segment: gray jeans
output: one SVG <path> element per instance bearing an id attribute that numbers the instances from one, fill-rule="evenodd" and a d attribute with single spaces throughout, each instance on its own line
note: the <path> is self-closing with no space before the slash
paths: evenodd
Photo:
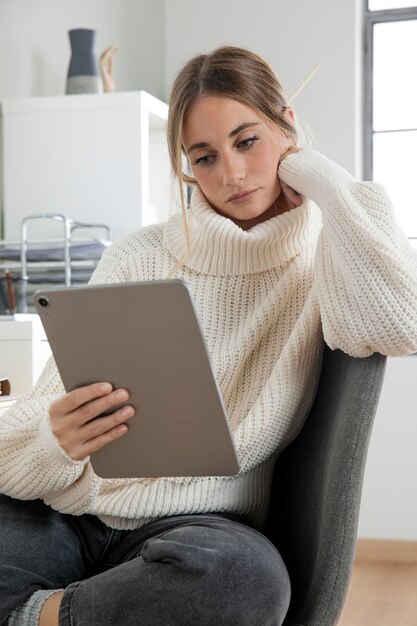
<path id="1" fill-rule="evenodd" d="M 60 626 L 195 626 L 280 626 L 287 612 L 290 598 L 290 582 L 286 568 L 276 548 L 259 532 L 233 517 L 215 513 L 167 517 L 133 531 L 112 530 L 92 515 L 74 516 L 58 513 L 40 501 L 21 501 L 0 495 L 0 624 L 4 625 L 9 614 L 39 589 L 65 589 L 60 611 Z"/>

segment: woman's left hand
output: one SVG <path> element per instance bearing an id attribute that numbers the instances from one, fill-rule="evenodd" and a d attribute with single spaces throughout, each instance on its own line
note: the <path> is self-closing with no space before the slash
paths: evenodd
<path id="1" fill-rule="evenodd" d="M 282 155 L 279 161 L 278 172 L 277 172 L 282 191 L 285 197 L 292 208 L 295 208 L 301 205 L 303 201 L 301 195 L 299 194 L 292 188 L 284 182 L 282 180 L 279 176 L 279 167 L 282 162 L 285 158 L 291 154 L 297 153 L 303 149 L 299 147 L 294 145 L 288 148 Z"/>
<path id="2" fill-rule="evenodd" d="M 293 154 L 302 151 L 302 148 L 300 147 L 295 145 L 291 145 L 281 156 L 280 160 L 279 161 L 279 166 L 283 160 L 288 156 L 291 154 Z"/>

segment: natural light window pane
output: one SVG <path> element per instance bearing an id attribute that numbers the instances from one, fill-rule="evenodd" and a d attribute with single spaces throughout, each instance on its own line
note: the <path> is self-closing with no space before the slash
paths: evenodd
<path id="1" fill-rule="evenodd" d="M 373 148 L 373 179 L 385 186 L 394 204 L 397 220 L 408 237 L 417 237 L 417 196 L 415 192 L 415 186 L 416 170 L 415 166 L 417 150 L 417 131 L 411 132 L 379 133 L 374 135 Z"/>
<path id="2" fill-rule="evenodd" d="M 378 10 L 383 10 L 404 8 L 417 6 L 417 1 L 415 0 L 369 0 L 369 10 L 373 11 Z"/>
<path id="3" fill-rule="evenodd" d="M 417 20 L 381 23 L 374 26 L 374 57 L 373 108 L 373 126 L 375 130 L 390 130 L 417 128 L 417 75 L 416 70 L 417 48 Z"/>

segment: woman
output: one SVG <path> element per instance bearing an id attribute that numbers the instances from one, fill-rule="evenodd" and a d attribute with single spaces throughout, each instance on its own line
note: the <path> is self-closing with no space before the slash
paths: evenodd
<path id="1" fill-rule="evenodd" d="M 0 442 L 2 459 L 0 521 L 0 624 L 31 624 L 52 624 L 279 625 L 283 622 L 290 600 L 290 583 L 284 563 L 274 546 L 260 533 L 266 515 L 272 470 L 277 456 L 301 429 L 314 397 L 320 372 L 323 343 L 361 358 L 376 352 L 400 356 L 417 351 L 417 258 L 395 220 L 390 201 L 380 184 L 356 182 L 348 172 L 317 152 L 298 147 L 295 115 L 270 67 L 257 54 L 227 46 L 189 60 L 174 81 L 170 101 L 168 140 L 172 164 L 178 179 L 194 187 L 189 210 L 182 191 L 182 214 L 173 216 L 166 224 L 147 227 L 120 240 L 105 252 L 91 282 L 98 283 L 157 279 L 175 275 L 190 285 L 227 410 L 242 470 L 236 477 L 212 477 L 103 480 L 94 475 L 88 456 L 126 433 L 134 409 L 125 408 L 91 423 L 92 418 L 128 398 L 128 391 L 97 383 L 65 394 L 53 361 L 48 364 L 35 391 L 13 407 L 2 422 Z M 188 162 L 187 174 L 182 169 L 184 157 Z"/>

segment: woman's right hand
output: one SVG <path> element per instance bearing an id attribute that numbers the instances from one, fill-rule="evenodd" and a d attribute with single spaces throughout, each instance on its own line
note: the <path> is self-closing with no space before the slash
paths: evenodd
<path id="1" fill-rule="evenodd" d="M 125 434 L 129 428 L 124 422 L 135 414 L 134 407 L 126 405 L 109 415 L 97 417 L 103 413 L 128 400 L 130 394 L 124 389 L 113 389 L 110 383 L 96 383 L 72 390 L 51 404 L 49 411 L 52 432 L 56 436 L 61 447 L 72 460 L 82 460 Z"/>

